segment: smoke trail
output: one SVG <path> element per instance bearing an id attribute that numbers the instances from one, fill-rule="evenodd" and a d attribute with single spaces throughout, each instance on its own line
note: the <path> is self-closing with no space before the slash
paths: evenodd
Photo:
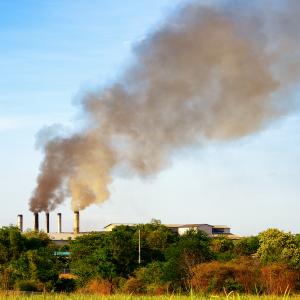
<path id="1" fill-rule="evenodd" d="M 109 198 L 108 186 L 112 180 L 112 171 L 120 165 L 125 166 L 139 176 L 147 176 L 158 172 L 167 165 L 173 152 L 189 145 L 197 144 L 202 140 L 225 141 L 239 138 L 257 131 L 289 111 L 290 103 L 286 97 L 277 97 L 280 93 L 286 95 L 295 87 L 299 78 L 300 38 L 298 28 L 299 1 L 265 1 L 261 3 L 253 1 L 249 5 L 244 2 L 239 6 L 202 6 L 194 2 L 187 5 L 168 18 L 162 27 L 151 34 L 134 48 L 134 62 L 117 82 L 97 93 L 88 95 L 83 99 L 82 104 L 87 125 L 85 129 L 74 135 L 67 137 L 51 137 L 44 145 L 45 156 L 37 182 L 37 186 L 30 201 L 31 211 L 52 210 L 71 195 L 73 209 L 80 210 L 93 203 L 100 203 Z"/>

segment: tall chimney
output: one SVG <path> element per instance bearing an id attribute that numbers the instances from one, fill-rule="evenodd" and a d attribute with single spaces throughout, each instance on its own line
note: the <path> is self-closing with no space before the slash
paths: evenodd
<path id="1" fill-rule="evenodd" d="M 62 217 L 61 213 L 57 213 L 57 232 L 60 233 L 62 232 Z"/>
<path id="2" fill-rule="evenodd" d="M 79 211 L 74 211 L 73 222 L 73 230 L 74 234 L 78 234 L 80 232 L 79 221 L 80 223 L 79 218 Z"/>
<path id="3" fill-rule="evenodd" d="M 17 227 L 19 228 L 20 232 L 23 232 L 23 215 L 21 214 L 20 213 L 17 217 Z"/>
<path id="4" fill-rule="evenodd" d="M 34 231 L 39 231 L 39 216 L 38 212 L 34 212 L 34 224 L 33 228 L 34 226 Z"/>
<path id="5" fill-rule="evenodd" d="M 46 212 L 45 215 L 45 225 L 46 233 L 49 233 L 50 231 L 50 223 L 49 212 Z"/>

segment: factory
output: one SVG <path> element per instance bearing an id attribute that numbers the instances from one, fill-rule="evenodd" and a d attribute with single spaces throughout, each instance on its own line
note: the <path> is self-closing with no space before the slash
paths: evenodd
<path id="1" fill-rule="evenodd" d="M 53 241 L 57 244 L 65 244 L 79 236 L 91 233 L 92 232 L 84 232 L 80 231 L 80 215 L 79 211 L 74 211 L 73 216 L 73 232 L 64 232 L 62 229 L 62 213 L 57 213 L 57 232 L 50 232 L 50 216 L 49 212 L 45 212 L 45 231 Z M 197 224 L 162 224 L 178 235 L 182 235 L 191 230 L 201 231 L 205 232 L 208 236 L 212 237 L 225 236 L 231 239 L 238 239 L 242 237 L 231 233 L 230 227 L 223 225 Z M 137 223 L 113 223 L 106 225 L 102 231 L 92 231 L 95 232 L 102 233 L 111 231 L 115 228 L 119 226 L 135 226 L 140 225 Z M 39 213 L 34 211 L 33 216 L 33 231 L 40 231 L 39 220 Z M 22 233 L 23 231 L 23 215 L 19 214 L 17 218 L 17 226 Z"/>

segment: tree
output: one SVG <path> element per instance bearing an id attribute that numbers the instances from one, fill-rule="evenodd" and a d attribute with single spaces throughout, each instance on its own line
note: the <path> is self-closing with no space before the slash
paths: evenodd
<path id="1" fill-rule="evenodd" d="M 10 226 L 11 227 L 4 227 L 0 228 L 0 288 L 6 289 L 10 288 L 13 284 L 13 271 L 11 267 L 11 262 L 17 259 L 21 256 L 22 252 L 25 251 L 25 239 L 21 234 L 18 228 Z"/>
<path id="2" fill-rule="evenodd" d="M 290 233 L 286 233 L 277 229 L 271 228 L 259 234 L 259 243 L 260 245 L 257 253 L 261 261 L 265 264 L 274 263 L 284 263 L 296 268 L 300 268 L 300 249 L 296 237 Z"/>
<path id="3" fill-rule="evenodd" d="M 138 247 L 137 240 L 133 238 L 136 228 L 128 226 L 119 226 L 113 229 L 111 233 L 107 236 L 106 240 L 106 244 L 109 248 L 110 253 L 112 261 L 116 267 L 116 272 L 118 276 L 127 276 L 133 273 L 138 264 Z"/>
<path id="4" fill-rule="evenodd" d="M 25 248 L 25 243 L 26 239 L 22 236 L 18 228 L 12 226 L 10 227 L 4 227 L 0 228 L 0 264 L 3 265 L 7 263 L 12 259 L 15 259 L 19 257 L 22 252 Z"/>
<path id="5" fill-rule="evenodd" d="M 167 248 L 176 241 L 178 240 L 178 236 L 165 226 L 161 224 L 161 222 L 157 220 L 152 220 L 152 222 L 148 224 L 142 224 L 137 226 L 134 235 L 135 243 L 138 244 L 139 234 L 140 230 L 141 244 L 141 254 L 142 264 L 145 265 L 151 262 L 156 261 L 164 261 L 165 259 L 164 253 Z"/>
<path id="6" fill-rule="evenodd" d="M 259 240 L 258 236 L 249 236 L 251 237 L 246 237 L 235 241 L 234 246 L 234 253 L 240 256 L 249 256 L 256 253 L 259 247 Z"/>
<path id="7" fill-rule="evenodd" d="M 213 257 L 213 252 L 211 251 L 210 244 L 211 240 L 205 232 L 191 230 L 179 238 L 179 240 L 169 247 L 166 251 L 166 256 L 165 275 L 164 280 L 168 282 L 172 282 L 173 288 L 188 288 L 188 281 L 192 267 L 203 262 L 210 261 Z"/>
<path id="8" fill-rule="evenodd" d="M 48 248 L 41 248 L 33 250 L 29 250 L 23 253 L 22 254 L 19 259 L 12 262 L 12 265 L 14 273 L 14 277 L 17 282 L 20 281 L 24 282 L 24 280 L 34 282 L 39 285 L 44 289 L 51 290 L 58 278 L 60 267 L 59 261 L 57 259 L 53 254 L 52 250 Z"/>
<path id="9" fill-rule="evenodd" d="M 233 254 L 234 245 L 233 241 L 228 238 L 225 236 L 221 236 L 219 237 L 213 238 L 211 243 L 211 247 L 215 254 L 216 259 L 221 261 L 225 261 L 233 259 L 235 255 Z"/>
<path id="10" fill-rule="evenodd" d="M 84 284 L 92 278 L 99 276 L 106 278 L 107 275 L 102 273 L 101 267 L 106 266 L 106 262 L 110 260 L 105 254 L 105 234 L 93 233 L 78 237 L 73 241 L 71 242 L 70 247 L 71 256 L 70 257 L 70 267 L 72 272 L 79 276 L 79 284 Z M 102 249 L 104 249 L 102 253 Z"/>
<path id="11" fill-rule="evenodd" d="M 60 266 L 59 262 L 54 255 L 54 251 L 55 247 L 47 235 L 43 233 L 30 232 L 23 234 L 15 227 L 2 227 L 0 230 L 0 284 L 3 288 L 8 289 L 21 282 L 23 283 L 22 288 L 31 288 L 35 290 L 40 289 L 52 289 L 53 286 L 58 277 Z"/>
<path id="12" fill-rule="evenodd" d="M 99 277 L 110 280 L 116 276 L 122 276 L 126 277 L 133 273 L 138 264 L 138 246 L 134 237 L 135 228 L 132 228 L 128 226 L 119 226 L 110 232 L 98 234 L 96 233 L 79 237 L 70 245 L 71 257 L 71 263 L 70 263 L 72 271 L 79 276 L 82 284 L 83 284 L 92 278 Z"/>
<path id="13" fill-rule="evenodd" d="M 53 246 L 53 244 L 51 240 L 47 234 L 43 232 L 30 231 L 25 233 L 24 232 L 25 242 L 25 246 L 27 250 L 31 250 Z"/>

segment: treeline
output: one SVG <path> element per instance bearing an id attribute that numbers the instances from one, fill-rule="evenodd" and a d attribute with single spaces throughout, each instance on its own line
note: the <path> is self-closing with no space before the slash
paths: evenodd
<path id="1" fill-rule="evenodd" d="M 28 232 L 22 235 L 16 227 L 3 227 L 0 231 L 0 289 L 9 289 L 39 291 L 56 291 L 109 294 L 114 293 L 147 294 L 159 294 L 177 292 L 182 293 L 192 291 L 202 293 L 219 293 L 235 291 L 241 293 L 264 294 L 281 294 L 300 291 L 300 236 L 274 229 L 268 229 L 257 236 L 247 237 L 234 241 L 224 236 L 211 238 L 201 231 L 189 231 L 180 237 L 156 220 L 149 224 L 134 226 L 119 226 L 110 232 L 89 234 L 77 238 L 68 245 L 61 248 L 57 247 L 44 233 Z M 140 242 L 140 258 L 139 262 L 139 240 Z M 65 256 L 66 252 L 71 255 Z"/>

